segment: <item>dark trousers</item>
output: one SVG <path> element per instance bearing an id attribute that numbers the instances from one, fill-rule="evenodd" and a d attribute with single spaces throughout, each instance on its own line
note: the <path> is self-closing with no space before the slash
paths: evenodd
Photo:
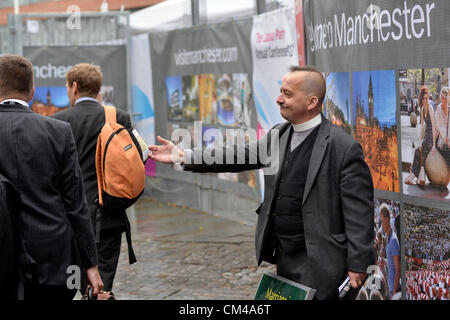
<path id="1" fill-rule="evenodd" d="M 416 148 L 413 161 L 412 167 L 412 171 L 416 177 L 419 177 L 420 168 L 425 165 L 425 161 L 428 155 L 431 150 L 431 145 L 425 142 L 422 145 L 422 151 L 420 151 L 419 147 Z"/>
<path id="2" fill-rule="evenodd" d="M 307 252 L 306 249 L 299 250 L 292 252 L 286 253 L 277 245 L 276 252 L 276 257 L 277 273 L 278 275 L 306 286 L 314 289 L 314 282 L 309 265 Z"/>
<path id="3" fill-rule="evenodd" d="M 437 147 L 437 148 L 446 161 L 448 167 L 450 167 L 450 148 L 445 144 L 441 147 Z"/>
<path id="4" fill-rule="evenodd" d="M 117 268 L 119 258 L 120 254 L 121 243 L 123 228 L 113 228 L 101 230 L 100 235 L 100 241 L 97 245 L 99 264 L 98 266 L 100 275 L 103 282 L 105 291 L 112 291 L 113 283 L 115 276 Z"/>
<path id="5" fill-rule="evenodd" d="M 103 291 L 112 291 L 113 283 L 115 276 L 120 255 L 121 241 L 123 230 L 123 228 L 109 228 L 101 230 L 100 235 L 100 241 L 97 245 L 97 251 L 99 264 L 98 265 L 99 272 L 104 286 Z M 86 294 L 87 282 L 86 274 L 83 272 L 81 283 L 81 294 Z"/>
<path id="6" fill-rule="evenodd" d="M 23 287 L 23 296 L 24 300 L 52 301 L 58 300 L 59 301 L 68 301 L 73 300 L 77 291 L 76 289 L 69 289 L 65 286 L 46 285 L 26 282 Z"/>
<path id="7" fill-rule="evenodd" d="M 16 300 L 17 300 L 18 294 L 18 281 L 19 283 L 18 277 L 12 273 L 5 273 L 5 277 L 9 277 L 9 279 L 5 279 L 4 281 L 0 281 L 0 301 L 5 300 L 9 301 Z"/>

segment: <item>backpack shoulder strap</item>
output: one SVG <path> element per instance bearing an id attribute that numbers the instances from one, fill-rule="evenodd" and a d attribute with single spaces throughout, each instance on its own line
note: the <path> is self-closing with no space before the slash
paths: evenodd
<path id="1" fill-rule="evenodd" d="M 116 119 L 116 110 L 114 106 L 104 106 L 105 114 L 105 122 L 117 122 Z"/>

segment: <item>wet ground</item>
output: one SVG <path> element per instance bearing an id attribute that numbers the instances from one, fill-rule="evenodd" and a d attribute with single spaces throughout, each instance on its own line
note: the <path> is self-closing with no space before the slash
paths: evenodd
<path id="1" fill-rule="evenodd" d="M 120 260 L 113 291 L 118 299 L 152 299 L 164 300 L 168 299 L 241 300 L 253 300 L 261 275 L 264 271 L 275 272 L 275 266 L 265 263 L 258 267 L 255 255 L 254 241 L 255 227 L 247 225 L 190 209 L 156 201 L 148 198 L 141 199 L 128 213 L 132 228 L 133 245 L 138 262 L 129 266 L 125 237 L 123 237 Z"/>

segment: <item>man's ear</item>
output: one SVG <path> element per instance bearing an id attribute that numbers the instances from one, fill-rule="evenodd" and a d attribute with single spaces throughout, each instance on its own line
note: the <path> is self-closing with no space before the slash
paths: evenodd
<path id="1" fill-rule="evenodd" d="M 71 88 L 74 89 L 74 93 L 78 93 L 79 92 L 79 88 L 77 83 L 76 82 L 72 82 Z"/>
<path id="2" fill-rule="evenodd" d="M 307 107 L 308 111 L 311 111 L 317 108 L 318 107 L 319 99 L 315 96 L 311 96 L 308 98 L 307 105 L 308 105 Z"/>
<path id="3" fill-rule="evenodd" d="M 33 87 L 31 94 L 31 95 L 28 101 L 31 101 L 33 99 L 35 92 L 35 87 Z"/>

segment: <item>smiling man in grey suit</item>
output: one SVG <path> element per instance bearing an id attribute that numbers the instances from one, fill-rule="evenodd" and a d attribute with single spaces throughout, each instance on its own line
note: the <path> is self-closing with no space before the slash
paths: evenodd
<path id="1" fill-rule="evenodd" d="M 258 265 L 264 260 L 277 265 L 277 274 L 315 289 L 317 299 L 338 299 L 338 286 L 349 276 L 352 287 L 356 288 L 362 285 L 368 267 L 374 263 L 373 248 L 373 186 L 370 171 L 364 160 L 362 149 L 345 131 L 331 124 L 320 112 L 326 89 L 325 81 L 322 74 L 314 67 L 293 67 L 283 78 L 277 102 L 282 116 L 287 122 L 276 126 L 264 137 L 247 145 L 227 147 L 215 150 L 216 161 L 206 165 L 204 149 L 180 150 L 171 142 L 158 137 L 162 146 L 149 146 L 154 160 L 166 163 L 181 163 L 184 169 L 196 172 L 207 172 L 240 171 L 265 167 L 269 164 L 277 169 L 266 172 L 264 201 L 257 210 L 258 218 L 255 240 Z M 269 150 L 273 161 L 269 162 L 261 150 Z M 279 144 L 274 145 L 272 136 L 279 135 Z M 222 153 L 223 159 L 216 156 Z"/>
<path id="2" fill-rule="evenodd" d="M 31 100 L 34 94 L 33 77 L 33 65 L 26 59 L 17 55 L 0 55 L 0 172 L 14 185 L 20 196 L 18 224 L 18 230 L 26 252 L 19 257 L 24 275 L 24 300 L 55 300 L 73 299 L 77 291 L 66 286 L 73 283 L 68 278 L 72 275 L 68 266 L 76 265 L 86 270 L 89 283 L 93 286 L 95 295 L 104 287 L 97 268 L 98 261 L 94 236 L 84 192 L 82 176 L 78 160 L 75 143 L 69 124 L 33 113 L 26 102 Z"/>

